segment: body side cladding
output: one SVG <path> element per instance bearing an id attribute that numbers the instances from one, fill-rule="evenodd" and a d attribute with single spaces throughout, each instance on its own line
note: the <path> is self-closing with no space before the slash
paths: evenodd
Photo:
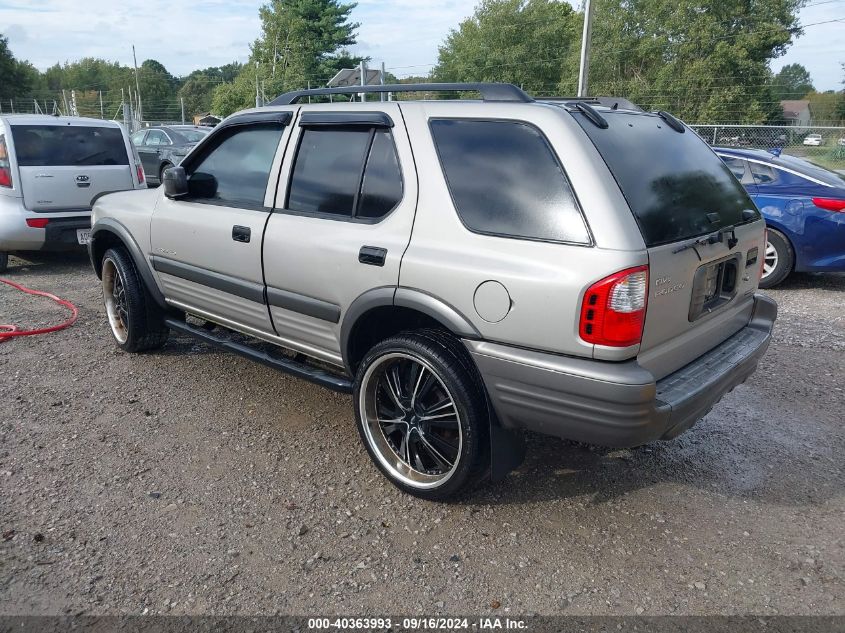
<path id="1" fill-rule="evenodd" d="M 150 256 L 153 267 L 156 271 L 190 281 L 258 303 L 265 303 L 264 285 L 241 280 L 231 276 L 157 256 Z"/>

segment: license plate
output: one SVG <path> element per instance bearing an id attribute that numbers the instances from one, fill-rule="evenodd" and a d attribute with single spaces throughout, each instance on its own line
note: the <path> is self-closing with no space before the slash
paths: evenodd
<path id="1" fill-rule="evenodd" d="M 91 229 L 77 229 L 77 240 L 80 245 L 86 245 L 90 242 L 91 236 Z"/>

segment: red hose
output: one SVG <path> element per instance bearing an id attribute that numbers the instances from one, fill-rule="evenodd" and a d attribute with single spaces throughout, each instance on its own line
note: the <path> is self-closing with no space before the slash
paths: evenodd
<path id="1" fill-rule="evenodd" d="M 8 285 L 28 294 L 47 298 L 69 309 L 72 313 L 70 318 L 58 325 L 32 330 L 22 330 L 14 325 L 0 325 L 0 343 L 6 342 L 14 337 L 37 335 L 49 333 L 61 330 L 70 327 L 78 319 L 78 310 L 76 306 L 68 301 L 46 292 L 31 289 L 6 279 L 0 278 L 0 282 Z"/>

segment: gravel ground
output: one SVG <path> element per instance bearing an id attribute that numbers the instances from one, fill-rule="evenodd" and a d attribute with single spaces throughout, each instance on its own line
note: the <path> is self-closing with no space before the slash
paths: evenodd
<path id="1" fill-rule="evenodd" d="M 453 505 L 426 503 L 403 495 L 382 479 L 358 442 L 350 399 L 183 338 L 173 338 L 160 353 L 138 356 L 117 352 L 107 328 L 96 279 L 83 256 L 43 256 L 30 260 L 12 259 L 7 278 L 63 296 L 80 306 L 80 321 L 68 331 L 0 344 L 0 614 L 28 614 L 436 614 L 845 614 L 843 371 L 845 367 L 845 275 L 796 275 L 772 294 L 780 305 L 780 316 L 765 364 L 748 382 L 727 396 L 701 423 L 676 440 L 631 450 L 608 450 L 532 435 L 525 464 L 500 485 L 485 485 Z M 0 285 L 0 321 L 29 327 L 63 320 L 64 309 Z"/>

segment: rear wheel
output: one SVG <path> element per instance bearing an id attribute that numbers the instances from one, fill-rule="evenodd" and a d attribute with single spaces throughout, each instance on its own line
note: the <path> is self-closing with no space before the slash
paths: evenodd
<path id="1" fill-rule="evenodd" d="M 169 331 L 163 320 L 164 315 L 147 291 L 138 273 L 133 260 L 123 248 L 112 248 L 105 253 L 102 263 L 102 282 L 104 302 L 111 330 L 118 347 L 129 352 L 144 352 L 162 347 L 167 340 Z"/>
<path id="2" fill-rule="evenodd" d="M 9 254 L 5 252 L 0 252 L 0 272 L 6 272 L 8 265 Z"/>
<path id="3" fill-rule="evenodd" d="M 763 273 L 759 284 L 761 288 L 771 288 L 781 283 L 789 274 L 792 270 L 794 262 L 794 251 L 788 239 L 780 232 L 770 228 L 767 234 L 767 241 L 764 256 Z"/>
<path id="4" fill-rule="evenodd" d="M 165 171 L 170 168 L 174 166 L 173 165 L 169 163 L 165 163 L 161 166 L 159 176 L 159 181 L 162 185 L 163 184 L 164 176 Z"/>
<path id="5" fill-rule="evenodd" d="M 443 333 L 426 330 L 397 335 L 379 343 L 365 356 L 357 372 L 355 387 L 355 409 L 359 432 L 367 450 L 376 465 L 390 481 L 405 492 L 430 500 L 444 500 L 472 486 L 486 470 L 489 460 L 489 420 L 483 391 L 470 360 L 458 341 Z"/>

